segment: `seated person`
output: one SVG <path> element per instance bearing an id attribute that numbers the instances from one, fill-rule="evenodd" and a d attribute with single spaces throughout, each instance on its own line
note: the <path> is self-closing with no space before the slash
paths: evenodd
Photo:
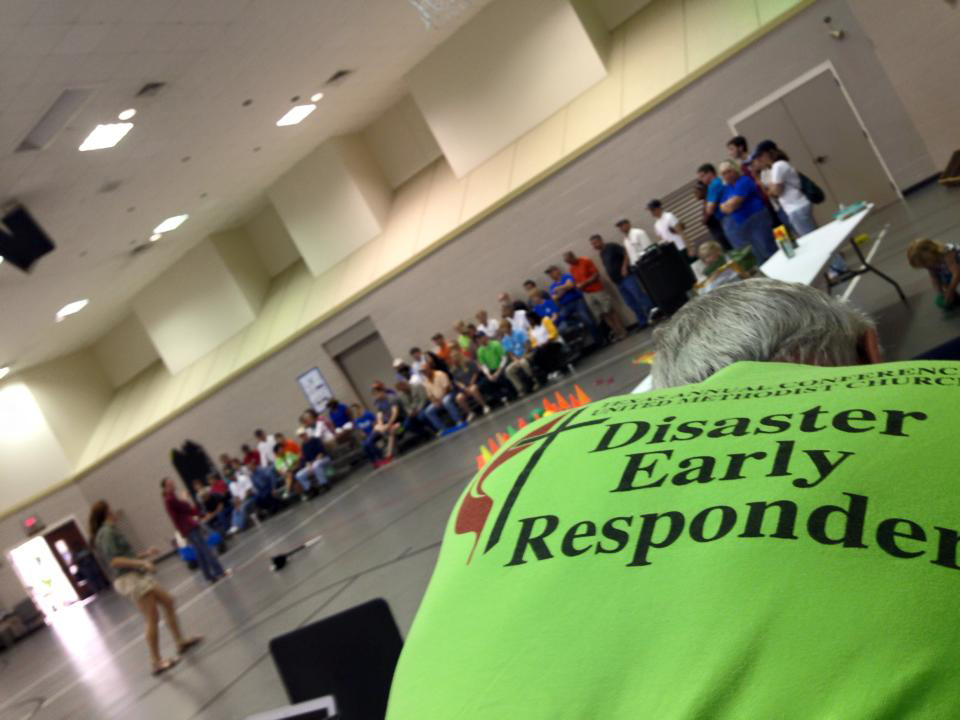
<path id="1" fill-rule="evenodd" d="M 484 414 L 488 414 L 491 410 L 482 391 L 481 383 L 484 383 L 484 378 L 476 362 L 465 357 L 457 348 L 453 350 L 450 364 L 453 380 L 459 391 L 478 404 Z M 475 414 L 468 408 L 467 420 L 469 421 L 475 418 Z"/>
<path id="2" fill-rule="evenodd" d="M 517 386 L 506 372 L 509 362 L 509 358 L 498 340 L 482 335 L 478 337 L 477 359 L 478 365 L 489 385 L 491 393 L 495 393 L 505 401 L 526 394 L 522 382 Z"/>
<path id="3" fill-rule="evenodd" d="M 351 407 L 357 429 L 362 432 L 361 448 L 368 459 L 374 467 L 380 467 L 383 462 L 383 454 L 379 446 L 380 436 L 373 432 L 376 424 L 376 417 L 371 411 L 367 410 L 355 402 Z"/>
<path id="4" fill-rule="evenodd" d="M 233 507 L 231 519 L 231 527 L 227 530 L 228 534 L 234 534 L 246 528 L 248 518 L 257 516 L 253 512 L 256 505 L 256 494 L 250 475 L 243 467 L 240 471 L 235 472 L 229 487 Z"/>
<path id="5" fill-rule="evenodd" d="M 275 433 L 274 432 L 275 444 L 278 443 L 282 445 L 284 452 L 291 452 L 300 455 L 301 453 L 301 447 L 296 441 L 286 438 L 284 433 L 279 431 Z"/>
<path id="6" fill-rule="evenodd" d="M 251 460 L 260 466 L 260 459 L 259 452 L 255 449 L 251 448 L 248 444 L 243 444 L 241 447 L 242 455 L 241 462 L 245 467 L 250 465 Z"/>
<path id="7" fill-rule="evenodd" d="M 403 424 L 404 432 L 409 432 L 419 436 L 423 439 L 431 439 L 433 435 L 428 428 L 429 421 L 425 412 L 430 403 L 422 384 L 413 385 L 402 379 L 395 384 L 396 397 L 401 406 L 404 417 Z"/>
<path id="8" fill-rule="evenodd" d="M 927 270 L 937 296 L 934 301 L 941 308 L 946 310 L 957 306 L 957 289 L 960 282 L 960 247 L 953 244 L 943 245 L 927 238 L 913 240 L 907 250 L 907 258 L 911 267 Z"/>
<path id="9" fill-rule="evenodd" d="M 718 287 L 741 279 L 741 275 L 734 267 L 728 267 L 729 262 L 721 244 L 714 240 L 706 240 L 699 245 L 698 252 L 699 257 L 704 266 L 703 271 L 705 279 L 696 285 L 702 295 Z"/>
<path id="10" fill-rule="evenodd" d="M 960 657 L 953 633 L 960 536 L 960 499 L 953 486 L 960 454 L 951 441 L 960 422 L 960 408 L 951 391 L 959 379 L 957 362 L 913 361 L 871 365 L 881 360 L 873 322 L 847 303 L 806 286 L 755 278 L 719 288 L 686 304 L 658 334 L 653 393 L 612 397 L 545 419 L 513 436 L 465 490 L 448 524 L 434 574 L 395 670 L 387 718 L 630 718 L 954 718 L 960 697 L 952 672 Z"/>
<path id="11" fill-rule="evenodd" d="M 481 334 L 485 335 L 490 338 L 495 338 L 499 332 L 500 324 L 500 319 L 489 317 L 486 310 L 482 309 L 475 314 L 477 330 Z"/>
<path id="12" fill-rule="evenodd" d="M 353 431 L 355 426 L 349 408 L 335 398 L 329 398 L 327 406 L 328 410 L 327 412 L 329 419 L 332 424 L 335 443 L 339 445 L 346 444 L 356 447 L 357 441 Z"/>
<path id="13" fill-rule="evenodd" d="M 320 415 L 317 411 L 312 408 L 308 408 L 300 415 L 300 424 L 307 429 L 309 435 L 320 439 L 328 454 L 332 452 L 336 445 L 336 438 L 332 421 L 325 415 Z"/>
<path id="14" fill-rule="evenodd" d="M 564 351 L 562 340 L 556 328 L 549 317 L 541 317 L 532 311 L 527 315 L 531 325 L 529 341 L 533 351 L 532 361 L 537 373 L 552 382 L 560 377 L 563 365 Z"/>
<path id="15" fill-rule="evenodd" d="M 296 452 L 287 447 L 285 443 L 277 442 L 274 447 L 275 465 L 275 469 L 278 475 L 283 479 L 284 487 L 283 499 L 286 500 L 292 495 L 295 476 L 296 471 L 299 469 L 301 457 L 300 452 Z M 306 495 L 302 495 L 300 499 L 306 499 Z"/>
<path id="16" fill-rule="evenodd" d="M 498 340 L 507 354 L 508 362 L 506 370 L 507 375 L 515 387 L 532 391 L 537 389 L 539 385 L 528 357 L 533 355 L 529 345 L 528 335 L 525 331 L 518 329 L 512 329 L 511 325 L 503 324 Z M 529 328 L 529 320 L 526 324 Z"/>
<path id="17" fill-rule="evenodd" d="M 231 526 L 232 507 L 228 500 L 228 496 L 213 492 L 210 486 L 206 485 L 201 479 L 197 478 L 193 484 L 195 497 L 202 513 L 197 520 L 209 529 L 225 534 Z"/>
<path id="18" fill-rule="evenodd" d="M 444 333 L 436 332 L 432 338 L 434 344 L 432 352 L 442 359 L 445 362 L 449 364 L 451 351 L 454 347 L 445 338 L 443 334 Z"/>
<path id="19" fill-rule="evenodd" d="M 424 367 L 428 365 L 449 375 L 449 369 L 445 361 L 433 352 L 429 351 L 425 352 L 417 347 L 413 347 L 410 351 L 412 361 L 411 366 L 415 374 L 422 376 Z"/>
<path id="20" fill-rule="evenodd" d="M 425 367 L 422 383 L 429 402 L 425 410 L 426 416 L 438 433 L 442 432 L 447 428 L 440 413 L 444 409 L 456 427 L 465 424 L 463 418 L 457 406 L 458 399 L 462 398 L 457 393 L 448 375 L 431 367 Z"/>
<path id="21" fill-rule="evenodd" d="M 535 290 L 531 302 L 531 310 L 541 317 L 548 317 L 554 325 L 558 325 L 560 322 L 559 308 L 550 296 L 545 290 Z M 529 314 L 527 317 L 529 323 Z"/>
<path id="22" fill-rule="evenodd" d="M 229 496 L 229 488 L 227 484 L 220 474 L 216 473 L 211 473 L 208 477 L 208 484 L 211 488 L 212 492 L 219 494 L 225 497 Z"/>
<path id="23" fill-rule="evenodd" d="M 456 341 L 461 351 L 468 357 L 474 357 L 475 345 L 473 340 L 468 333 L 467 325 L 462 321 L 458 321 L 454 327 L 457 336 Z"/>
<path id="24" fill-rule="evenodd" d="M 252 459 L 243 466 L 254 487 L 257 508 L 271 514 L 279 510 L 281 506 L 276 497 L 277 492 L 283 489 L 283 479 L 277 473 L 273 466 L 267 468 L 260 466 Z"/>
<path id="25" fill-rule="evenodd" d="M 375 382 L 372 388 L 375 410 L 375 423 L 372 430 L 371 438 L 375 438 L 374 443 L 386 437 L 386 449 L 380 465 L 388 463 L 393 459 L 396 449 L 396 435 L 402 431 L 404 418 L 402 406 L 396 395 L 388 392 L 386 387 L 380 382 Z M 458 352 L 455 348 L 451 348 L 451 352 Z"/>
<path id="26" fill-rule="evenodd" d="M 329 490 L 329 482 L 326 471 L 330 461 L 321 439 L 315 436 L 311 436 L 307 428 L 301 427 L 298 433 L 301 443 L 300 467 L 294 473 L 294 477 L 305 493 L 312 493 L 312 481 L 315 481 L 318 489 L 324 491 Z"/>

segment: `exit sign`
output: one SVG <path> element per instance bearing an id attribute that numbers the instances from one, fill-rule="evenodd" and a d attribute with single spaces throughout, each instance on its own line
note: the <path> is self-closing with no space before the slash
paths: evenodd
<path id="1" fill-rule="evenodd" d="M 45 526 L 41 519 L 36 515 L 32 515 L 25 518 L 22 523 L 24 530 L 29 537 L 43 530 Z"/>

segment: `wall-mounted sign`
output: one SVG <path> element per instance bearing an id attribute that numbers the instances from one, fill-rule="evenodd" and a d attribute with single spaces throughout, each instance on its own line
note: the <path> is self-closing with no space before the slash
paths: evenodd
<path id="1" fill-rule="evenodd" d="M 328 400 L 333 397 L 332 391 L 324 378 L 318 368 L 313 368 L 297 377 L 299 385 L 313 408 L 319 413 L 325 411 Z"/>

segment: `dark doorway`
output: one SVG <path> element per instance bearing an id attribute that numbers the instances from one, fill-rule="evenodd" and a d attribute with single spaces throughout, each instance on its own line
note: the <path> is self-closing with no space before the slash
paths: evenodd
<path id="1" fill-rule="evenodd" d="M 70 520 L 43 534 L 44 538 L 58 563 L 82 602 L 110 584 L 107 580 L 83 534 L 75 521 Z"/>

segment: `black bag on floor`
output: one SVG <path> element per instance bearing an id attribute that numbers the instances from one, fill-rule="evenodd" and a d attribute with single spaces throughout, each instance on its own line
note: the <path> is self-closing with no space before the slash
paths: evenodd
<path id="1" fill-rule="evenodd" d="M 695 275 L 685 257 L 673 243 L 659 243 L 648 248 L 639 259 L 636 268 L 639 278 L 652 302 L 662 311 L 669 314 L 680 308 L 687 300 L 689 291 L 694 285 L 696 281 Z"/>

